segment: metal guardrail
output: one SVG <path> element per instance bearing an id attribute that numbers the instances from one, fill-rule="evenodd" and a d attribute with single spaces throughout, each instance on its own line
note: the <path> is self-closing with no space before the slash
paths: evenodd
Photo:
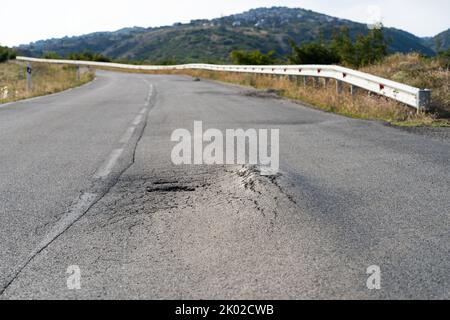
<path id="1" fill-rule="evenodd" d="M 288 65 L 258 66 L 217 65 L 205 64 L 191 64 L 167 66 L 132 65 L 113 63 L 67 60 L 43 59 L 24 57 L 19 57 L 15 58 L 22 61 L 50 63 L 57 64 L 65 64 L 125 69 L 134 70 L 156 71 L 161 70 L 174 70 L 193 69 L 226 72 L 233 72 L 263 74 L 290 76 L 298 76 L 331 79 L 336 80 L 336 88 L 339 93 L 342 89 L 342 83 L 346 83 L 354 87 L 363 89 L 395 100 L 420 110 L 428 110 L 431 102 L 431 91 L 427 89 L 420 89 L 400 83 L 369 74 L 338 66 L 330 65 Z"/>

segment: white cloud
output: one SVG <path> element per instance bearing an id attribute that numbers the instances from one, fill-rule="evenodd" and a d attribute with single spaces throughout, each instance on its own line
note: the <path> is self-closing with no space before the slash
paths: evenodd
<path id="1" fill-rule="evenodd" d="M 299 0 L 272 1 L 266 0 L 166 0 L 162 1 L 148 0 L 130 0 L 126 1 L 108 0 L 95 0 L 61 1 L 43 0 L 38 1 L 24 0 L 22 1 L 6 1 L 1 4 L 0 11 L 0 44 L 15 45 L 41 39 L 83 34 L 98 31 L 112 31 L 123 27 L 138 26 L 144 27 L 166 25 L 179 21 L 183 22 L 199 18 L 211 18 L 236 13 L 253 8 L 264 6 L 280 6 L 301 7 L 340 17 L 363 22 L 367 22 L 367 6 L 372 5 L 379 6 L 385 25 L 404 29 L 421 36 L 431 36 L 450 27 L 448 21 L 448 12 L 450 12 L 450 0 L 431 0 L 426 2 L 421 0 Z"/>

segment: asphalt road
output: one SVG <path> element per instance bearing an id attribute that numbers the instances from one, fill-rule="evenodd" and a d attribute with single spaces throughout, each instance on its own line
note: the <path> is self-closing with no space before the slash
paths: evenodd
<path id="1" fill-rule="evenodd" d="M 416 134 L 374 122 L 351 119 L 315 110 L 289 101 L 267 97 L 249 89 L 177 76 L 157 76 L 99 72 L 96 81 L 86 86 L 56 95 L 7 105 L 0 108 L 0 299 L 101 299 L 112 298 L 127 299 L 414 299 L 450 299 L 450 141 L 431 135 Z M 252 166 L 175 166 L 171 164 L 172 131 L 181 127 L 192 130 L 194 121 L 199 121 L 207 128 L 227 129 L 280 128 L 280 175 L 275 178 L 264 177 Z M 366 269 L 373 264 L 381 268 L 381 290 L 368 290 Z M 81 272 L 81 290 L 68 290 L 68 266 L 78 266 Z"/>

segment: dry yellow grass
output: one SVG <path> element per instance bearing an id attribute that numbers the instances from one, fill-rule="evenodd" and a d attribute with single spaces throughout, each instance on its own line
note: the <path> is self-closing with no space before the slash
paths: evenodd
<path id="1" fill-rule="evenodd" d="M 432 90 L 432 108 L 441 117 L 446 118 L 450 118 L 450 73 L 448 69 L 441 66 L 437 59 L 424 58 L 418 54 L 396 54 L 388 57 L 381 63 L 364 68 L 362 71 L 366 72 L 416 87 L 430 89 Z"/>
<path id="2" fill-rule="evenodd" d="M 398 54 L 387 57 L 382 63 L 364 68 L 363 71 L 417 87 L 426 88 L 433 90 L 433 111 L 426 113 L 417 111 L 393 100 L 360 90 L 356 95 L 352 96 L 349 87 L 344 85 L 342 94 L 336 94 L 335 81 L 329 81 L 326 85 L 322 80 L 317 87 L 310 78 L 306 87 L 296 81 L 285 77 L 236 73 L 189 70 L 154 72 L 144 72 L 156 74 L 182 74 L 219 81 L 253 87 L 259 89 L 276 89 L 284 97 L 305 102 L 316 108 L 356 118 L 382 120 L 399 126 L 450 126 L 449 116 L 450 108 L 449 72 L 440 67 L 437 60 L 423 58 L 416 54 L 403 55 Z"/>
<path id="3" fill-rule="evenodd" d="M 10 102 L 33 97 L 55 93 L 74 87 L 79 86 L 90 81 L 94 78 L 94 72 L 87 69 L 80 70 L 80 78 L 78 82 L 76 67 L 74 66 L 53 65 L 40 63 L 32 63 L 33 70 L 32 79 L 33 87 L 31 91 L 27 91 L 26 68 L 26 63 L 15 61 L 9 62 L 0 64 L 0 103 Z"/>
<path id="4" fill-rule="evenodd" d="M 259 89 L 270 89 L 277 90 L 281 96 L 288 98 L 305 102 L 316 108 L 354 118 L 383 120 L 396 125 L 442 125 L 442 123 L 436 119 L 435 115 L 422 112 L 418 112 L 414 109 L 381 96 L 371 95 L 362 90 L 353 96 L 350 93 L 350 88 L 344 85 L 341 95 L 336 93 L 336 86 L 335 82 L 330 80 L 326 83 L 321 80 L 317 86 L 311 78 L 305 86 L 294 78 L 264 75 L 193 70 L 181 70 L 183 71 L 158 72 L 166 74 L 185 74 L 191 76 L 247 86 Z"/>

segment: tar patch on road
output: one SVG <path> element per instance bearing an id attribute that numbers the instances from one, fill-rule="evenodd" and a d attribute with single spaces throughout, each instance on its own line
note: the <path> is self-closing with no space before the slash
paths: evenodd
<path id="1" fill-rule="evenodd" d="M 276 250 L 266 243 L 273 234 L 283 194 L 277 194 L 277 188 L 269 178 L 262 177 L 254 167 L 191 166 L 152 171 L 145 175 L 124 174 L 113 188 L 81 219 L 31 263 L 7 292 L 7 297 L 90 298 L 166 298 L 257 297 L 252 289 L 236 294 L 241 282 L 253 282 L 255 266 L 262 265 L 242 257 L 256 255 L 257 259 L 264 259 Z M 80 265 L 83 277 L 83 289 L 78 292 L 68 291 L 64 286 L 66 265 Z M 241 281 L 237 281 L 234 274 L 240 274 Z M 254 245 L 258 243 L 263 246 L 259 249 Z M 219 283 L 216 272 L 221 274 Z M 242 263 L 249 264 L 243 269 Z"/>
<path id="2" fill-rule="evenodd" d="M 268 99 L 279 99 L 283 96 L 284 92 L 283 90 L 267 89 L 265 90 L 251 90 L 243 92 L 243 95 L 248 97 L 252 97 Z"/>

